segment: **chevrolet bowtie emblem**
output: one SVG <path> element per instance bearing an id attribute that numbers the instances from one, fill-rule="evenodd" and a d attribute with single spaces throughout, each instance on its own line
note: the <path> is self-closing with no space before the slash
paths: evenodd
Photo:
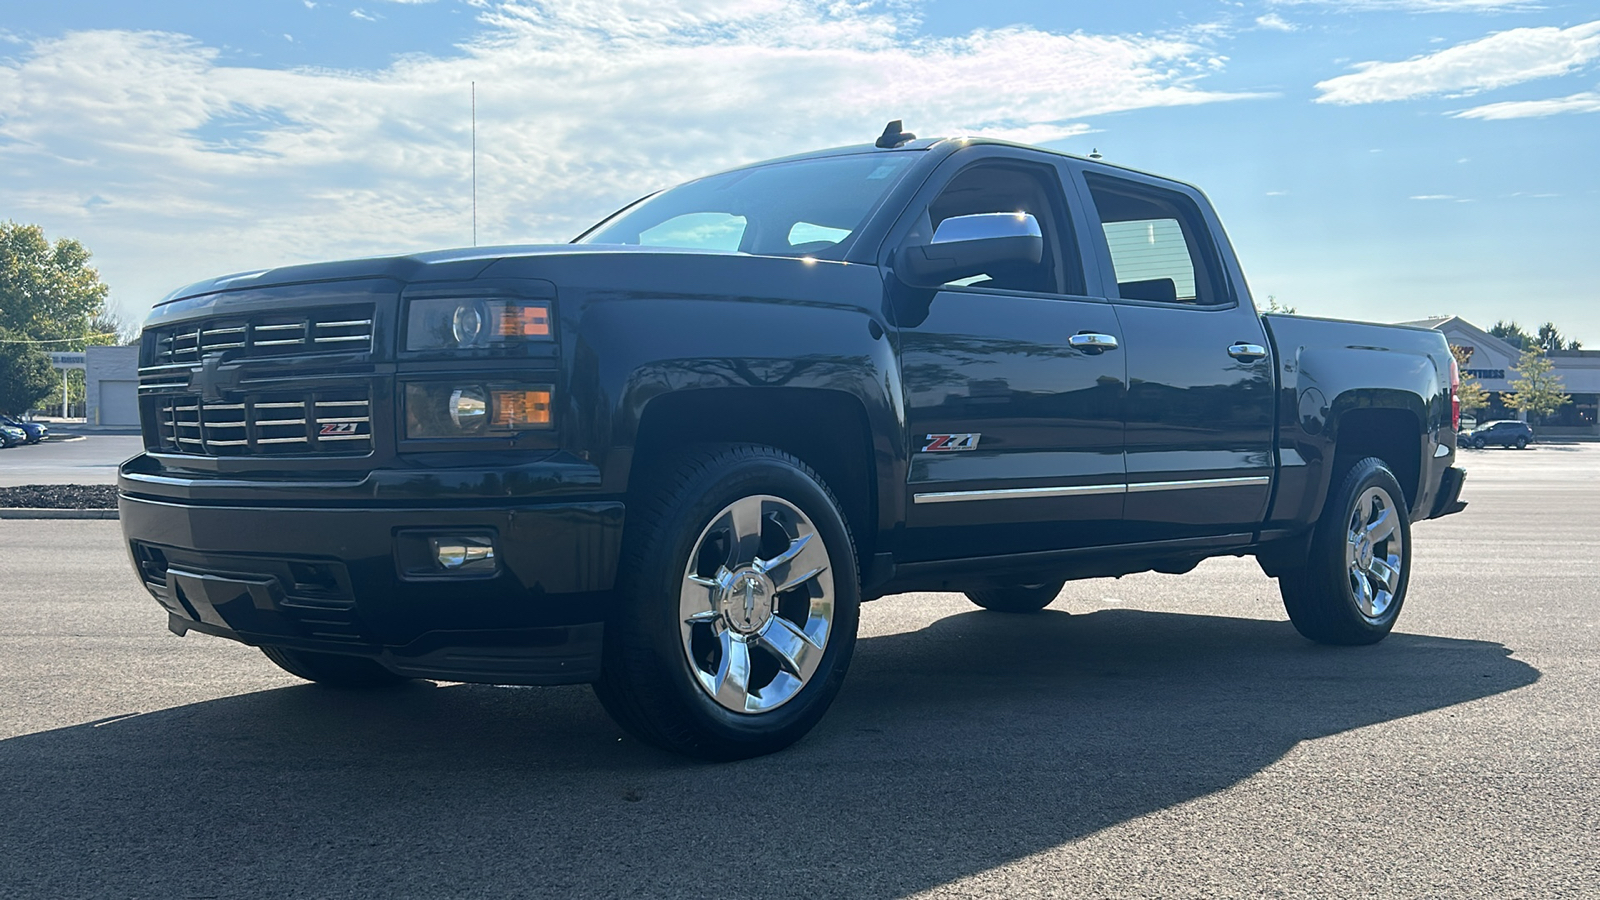
<path id="1" fill-rule="evenodd" d="M 190 390 L 198 392 L 204 402 L 216 403 L 226 399 L 225 391 L 237 389 L 240 379 L 240 370 L 238 365 L 222 367 L 223 356 L 220 352 L 205 356 L 199 367 L 192 369 L 188 386 Z"/>

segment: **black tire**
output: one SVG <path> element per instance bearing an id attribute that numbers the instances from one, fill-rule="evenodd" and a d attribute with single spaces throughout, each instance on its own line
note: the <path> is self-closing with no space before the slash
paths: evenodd
<path id="1" fill-rule="evenodd" d="M 1279 576 L 1280 593 L 1291 622 L 1305 638 L 1324 644 L 1355 645 L 1377 643 L 1390 633 L 1403 606 L 1409 579 L 1411 552 L 1409 515 L 1403 490 L 1382 460 L 1368 457 L 1355 462 L 1330 491 L 1324 510 L 1315 528 L 1306 565 Z M 1370 540 L 1389 526 L 1366 521 L 1380 505 L 1394 516 L 1391 534 L 1399 539 Z M 1387 582 L 1373 572 L 1395 572 Z M 1364 543 L 1357 539 L 1357 531 L 1369 538 Z M 1360 596 L 1363 583 L 1368 594 Z"/>
<path id="2" fill-rule="evenodd" d="M 631 501 L 618 578 L 617 604 L 607 623 L 602 677 L 593 689 L 617 723 L 644 743 L 703 759 L 732 760 L 773 753 L 799 740 L 819 721 L 842 685 L 853 651 L 859 615 L 859 586 L 856 553 L 839 505 L 819 476 L 795 457 L 765 446 L 727 445 L 694 450 L 646 475 Z M 749 510 L 754 503 L 757 524 L 752 540 L 740 540 L 736 507 Z M 774 562 L 770 581 L 751 576 L 759 562 L 787 557 L 791 562 Z M 820 644 L 794 644 L 795 629 L 823 635 Z M 706 588 L 704 612 L 686 612 L 697 601 L 696 584 Z M 812 572 L 791 589 L 779 589 L 810 571 L 820 559 L 828 575 Z M 774 642 L 787 637 L 794 654 L 783 656 Z M 763 598 L 764 609 L 752 613 L 753 596 Z M 743 684 L 730 673 L 743 668 Z"/>
<path id="3" fill-rule="evenodd" d="M 987 610 L 1006 613 L 1020 614 L 1035 613 L 1044 609 L 1060 594 L 1065 582 L 1059 580 L 1040 584 L 1025 584 L 966 591 L 965 595 L 975 604 Z"/>
<path id="4" fill-rule="evenodd" d="M 388 670 L 374 660 L 358 656 L 300 650 L 277 646 L 261 646 L 261 650 L 267 658 L 284 670 L 301 678 L 331 687 L 348 688 L 372 688 L 396 685 L 411 680 Z"/>
<path id="5" fill-rule="evenodd" d="M 1482 438 L 1474 438 L 1471 445 L 1475 449 L 1481 450 L 1485 448 L 1487 442 Z"/>
<path id="6" fill-rule="evenodd" d="M 1528 442 L 1527 438 L 1523 436 L 1516 437 L 1515 445 L 1517 450 L 1524 450 L 1528 446 Z"/>

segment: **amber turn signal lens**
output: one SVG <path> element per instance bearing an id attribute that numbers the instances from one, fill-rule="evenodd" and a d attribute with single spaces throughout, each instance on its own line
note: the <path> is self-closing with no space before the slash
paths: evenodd
<path id="1" fill-rule="evenodd" d="M 496 338 L 550 337 L 549 307 L 541 305 L 521 305 L 508 304 L 501 307 Z"/>
<path id="2" fill-rule="evenodd" d="M 551 393 L 546 390 L 494 390 L 492 394 L 494 413 L 493 425 L 498 428 L 519 428 L 548 426 L 551 422 Z"/>

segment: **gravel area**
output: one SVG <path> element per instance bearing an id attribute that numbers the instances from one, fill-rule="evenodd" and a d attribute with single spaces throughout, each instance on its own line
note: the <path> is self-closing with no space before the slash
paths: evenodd
<path id="1" fill-rule="evenodd" d="M 0 508 L 49 509 L 115 509 L 117 505 L 116 486 L 112 485 L 41 484 L 9 487 L 0 487 Z"/>

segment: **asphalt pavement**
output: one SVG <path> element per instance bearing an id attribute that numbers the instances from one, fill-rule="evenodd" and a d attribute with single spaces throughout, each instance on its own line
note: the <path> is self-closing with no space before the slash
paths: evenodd
<path id="1" fill-rule="evenodd" d="M 1301 640 L 1284 618 L 1274 585 L 1250 560 L 1214 559 L 1186 576 L 1145 575 L 1071 583 L 1047 612 L 1027 618 L 979 611 L 956 594 L 901 595 L 865 606 L 857 658 L 835 707 L 808 738 L 782 754 L 730 765 L 693 764 L 625 738 L 585 687 L 522 689 L 424 683 L 363 695 L 298 683 L 248 647 L 197 635 L 178 640 L 135 580 L 114 521 L 0 521 L 0 898 L 369 897 L 1600 897 L 1600 444 L 1466 452 L 1468 511 L 1414 529 L 1415 572 L 1397 633 L 1373 648 L 1325 648 Z"/>
<path id="2" fill-rule="evenodd" d="M 0 451 L 0 488 L 32 484 L 115 484 L 117 465 L 142 450 L 142 438 L 136 435 L 93 434 L 83 435 L 53 434 L 40 444 L 19 446 Z"/>

